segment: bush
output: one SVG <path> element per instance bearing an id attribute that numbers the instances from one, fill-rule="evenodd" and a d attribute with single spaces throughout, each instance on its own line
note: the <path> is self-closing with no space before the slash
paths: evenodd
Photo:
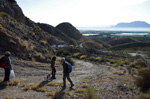
<path id="1" fill-rule="evenodd" d="M 138 99 L 150 99 L 150 94 L 148 93 L 141 93 L 138 95 Z"/>
<path id="2" fill-rule="evenodd" d="M 72 66 L 76 63 L 70 58 L 72 57 L 65 57 L 66 61 L 69 62 Z"/>
<path id="3" fill-rule="evenodd" d="M 67 51 L 65 50 L 59 50 L 56 55 L 59 56 L 64 57 L 72 55 Z"/>
<path id="4" fill-rule="evenodd" d="M 73 57 L 78 58 L 80 57 L 81 53 L 77 52 L 79 53 L 75 53 L 74 52 Z"/>
<path id="5" fill-rule="evenodd" d="M 140 76 L 136 78 L 135 83 L 141 90 L 146 90 L 150 88 L 150 68 L 142 68 L 139 72 L 138 76 Z"/>
<path id="6" fill-rule="evenodd" d="M 82 55 L 81 54 L 80 59 L 85 59 L 87 56 L 86 55 Z"/>
<path id="7" fill-rule="evenodd" d="M 92 88 L 88 87 L 86 92 L 84 96 L 84 99 L 98 99 L 97 94 L 96 96 L 96 91 Z"/>

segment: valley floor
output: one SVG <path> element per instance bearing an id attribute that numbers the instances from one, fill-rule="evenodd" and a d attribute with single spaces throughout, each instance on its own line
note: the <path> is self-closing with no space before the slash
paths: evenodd
<path id="1" fill-rule="evenodd" d="M 72 80 L 75 85 L 75 86 L 71 91 L 69 88 L 70 86 L 68 81 L 67 84 L 67 88 L 61 92 L 66 93 L 62 95 L 63 98 L 72 99 L 82 99 L 84 96 L 83 91 L 84 93 L 83 89 L 88 89 L 85 87 L 89 87 L 94 89 L 96 93 L 95 92 L 95 96 L 97 95 L 99 99 L 136 99 L 138 92 L 133 83 L 132 77 L 128 74 L 128 70 L 124 67 L 116 67 L 110 64 L 98 64 L 85 61 L 81 60 L 73 59 L 75 62 L 75 66 L 73 66 L 73 70 L 70 76 Z M 45 74 L 51 73 L 50 72 L 50 64 L 34 62 L 21 60 L 12 59 L 13 68 L 15 72 L 16 78 L 16 79 L 20 80 L 20 84 L 16 86 L 4 86 L 0 85 L 0 99 L 10 98 L 13 99 L 50 99 L 54 96 L 55 92 L 60 92 L 62 88 L 61 86 L 63 81 L 62 80 L 62 67 L 57 61 L 56 68 L 57 72 L 56 73 L 56 79 L 54 80 L 45 81 L 44 78 Z M 34 90 L 28 89 L 30 90 L 24 90 L 25 83 L 26 84 L 31 84 L 31 83 L 35 85 L 42 85 L 46 90 L 43 92 L 39 92 Z M 4 74 L 4 72 L 3 68 L 0 68 L 0 82 L 2 82 Z"/>

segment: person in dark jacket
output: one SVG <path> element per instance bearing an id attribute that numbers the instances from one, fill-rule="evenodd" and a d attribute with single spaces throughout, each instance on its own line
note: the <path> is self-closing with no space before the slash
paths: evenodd
<path id="1" fill-rule="evenodd" d="M 5 65 L 6 65 L 4 69 L 5 71 L 5 73 L 4 82 L 9 81 L 10 81 L 9 76 L 10 76 L 10 72 L 12 69 L 12 67 L 10 57 L 11 53 L 8 51 L 6 51 L 5 54 L 5 58 L 4 59 Z"/>
<path id="2" fill-rule="evenodd" d="M 71 87 L 70 87 L 71 89 L 74 85 L 71 79 L 70 78 L 69 74 L 70 74 L 68 67 L 68 65 L 65 61 L 65 58 L 62 58 L 61 60 L 63 67 L 63 88 L 66 88 L 66 77 L 70 83 Z"/>
<path id="3" fill-rule="evenodd" d="M 52 73 L 52 78 L 55 79 L 56 79 L 55 75 L 56 73 L 55 64 L 56 58 L 55 55 L 52 59 L 51 63 Z"/>

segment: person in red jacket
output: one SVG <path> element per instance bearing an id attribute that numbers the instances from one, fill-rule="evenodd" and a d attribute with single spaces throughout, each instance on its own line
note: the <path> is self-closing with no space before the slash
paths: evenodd
<path id="1" fill-rule="evenodd" d="M 11 53 L 8 51 L 6 51 L 5 54 L 4 58 L 5 68 L 4 66 L 5 73 L 4 82 L 9 81 L 10 81 L 9 76 L 10 76 L 10 72 L 12 69 L 12 67 L 10 57 Z"/>

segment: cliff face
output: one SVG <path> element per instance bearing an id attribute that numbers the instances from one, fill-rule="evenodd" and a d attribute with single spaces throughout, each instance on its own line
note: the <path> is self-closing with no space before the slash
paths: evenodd
<path id="1" fill-rule="evenodd" d="M 25 23 L 23 22 L 25 22 L 25 18 L 23 13 L 21 9 L 17 4 L 15 0 L 0 0 L 0 12 L 5 12 L 6 13 L 19 22 Z"/>

